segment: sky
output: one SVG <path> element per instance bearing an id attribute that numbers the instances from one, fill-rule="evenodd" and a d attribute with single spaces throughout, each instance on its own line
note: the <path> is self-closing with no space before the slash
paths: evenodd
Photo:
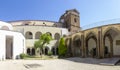
<path id="1" fill-rule="evenodd" d="M 77 9 L 80 13 L 80 26 L 82 26 L 90 24 L 97 22 L 99 22 L 101 21 L 113 19 L 120 18 L 120 0 L 0 0 L 0 20 L 3 21 L 7 21 L 5 22 L 9 21 L 22 20 L 45 20 L 54 21 L 58 21 L 60 17 L 66 10 L 73 9 Z"/>

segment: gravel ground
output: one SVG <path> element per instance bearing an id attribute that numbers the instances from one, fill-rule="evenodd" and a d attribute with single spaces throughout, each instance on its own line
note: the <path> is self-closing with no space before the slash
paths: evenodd
<path id="1" fill-rule="evenodd" d="M 0 61 L 0 70 L 120 70 L 120 66 L 119 65 L 115 66 L 107 66 L 95 64 L 90 64 L 91 61 L 88 62 L 90 63 L 76 62 L 71 60 L 63 59 L 55 59 L 53 60 L 12 60 Z M 75 59 L 78 60 L 78 58 Z"/>

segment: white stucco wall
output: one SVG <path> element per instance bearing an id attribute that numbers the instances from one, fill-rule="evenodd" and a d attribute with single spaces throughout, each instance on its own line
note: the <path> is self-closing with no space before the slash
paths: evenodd
<path id="1" fill-rule="evenodd" d="M 120 55 L 120 45 L 116 45 L 116 40 L 120 40 L 120 34 L 116 36 L 113 41 L 113 55 Z"/>
<path id="2" fill-rule="evenodd" d="M 54 39 L 55 34 L 57 33 L 61 34 L 60 35 L 61 38 L 65 33 L 65 35 L 68 34 L 68 30 L 65 28 L 52 27 L 42 26 L 31 26 L 27 25 L 25 26 L 14 26 L 14 30 L 19 31 L 25 35 L 25 33 L 29 31 L 32 32 L 33 36 L 33 39 L 26 39 L 25 44 L 26 42 L 26 47 L 29 48 L 33 48 L 34 46 L 34 42 L 38 40 L 34 38 L 36 37 L 35 36 L 36 32 L 41 32 L 43 34 L 47 32 L 50 32 L 52 34 L 52 38 Z M 54 41 L 51 41 L 49 45 L 46 45 L 50 48 L 54 46 L 55 48 L 56 46 L 55 45 L 56 41 L 57 40 L 52 40 Z"/>
<path id="3" fill-rule="evenodd" d="M 61 28 L 62 37 L 64 35 L 69 35 L 68 29 L 64 28 Z"/>
<path id="4" fill-rule="evenodd" d="M 18 33 L 20 34 L 16 33 L 18 34 L 14 34 L 14 41 L 13 39 L 14 43 L 14 46 L 13 44 L 14 48 L 14 52 L 12 53 L 14 53 L 14 57 L 13 57 L 15 60 L 16 56 L 17 56 L 21 54 L 21 53 L 25 53 L 26 52 L 25 49 L 26 51 L 25 46 L 25 39 L 22 34 Z"/>
<path id="5" fill-rule="evenodd" d="M 23 35 L 21 33 L 9 31 L 4 30 L 0 30 L 0 52 L 1 52 L 0 56 L 0 60 L 5 60 L 6 58 L 6 36 L 9 36 L 13 38 L 13 52 L 12 50 L 13 54 L 13 59 L 16 59 L 16 55 L 17 56 L 22 53 L 25 53 L 25 39 Z M 24 39 L 24 43 L 23 41 Z"/>
<path id="6" fill-rule="evenodd" d="M 0 60 L 5 60 L 5 54 L 6 56 L 5 49 L 5 45 L 6 47 L 5 42 L 5 35 L 3 35 L 0 31 Z"/>
<path id="7" fill-rule="evenodd" d="M 0 29 L 4 26 L 6 26 L 10 29 L 8 30 L 13 30 L 13 28 L 11 24 L 4 22 L 0 21 Z"/>

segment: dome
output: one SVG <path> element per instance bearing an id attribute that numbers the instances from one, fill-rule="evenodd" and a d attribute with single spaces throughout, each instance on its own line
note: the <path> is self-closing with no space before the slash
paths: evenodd
<path id="1" fill-rule="evenodd" d="M 3 30 L 13 30 L 13 28 L 11 24 L 9 23 L 5 23 L 7 22 L 0 21 L 0 29 Z"/>

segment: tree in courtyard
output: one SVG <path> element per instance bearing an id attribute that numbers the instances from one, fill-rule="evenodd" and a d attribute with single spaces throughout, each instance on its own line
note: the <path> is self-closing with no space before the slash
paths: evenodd
<path id="1" fill-rule="evenodd" d="M 65 42 L 64 38 L 61 38 L 59 42 L 58 51 L 58 53 L 60 57 L 64 57 L 66 55 L 67 51 L 67 47 L 65 46 Z"/>
<path id="2" fill-rule="evenodd" d="M 42 52 L 45 45 L 45 44 L 49 44 L 52 39 L 51 35 L 47 33 L 41 35 L 39 40 L 34 43 L 34 46 L 37 50 L 39 47 L 41 55 L 44 54 Z"/>

